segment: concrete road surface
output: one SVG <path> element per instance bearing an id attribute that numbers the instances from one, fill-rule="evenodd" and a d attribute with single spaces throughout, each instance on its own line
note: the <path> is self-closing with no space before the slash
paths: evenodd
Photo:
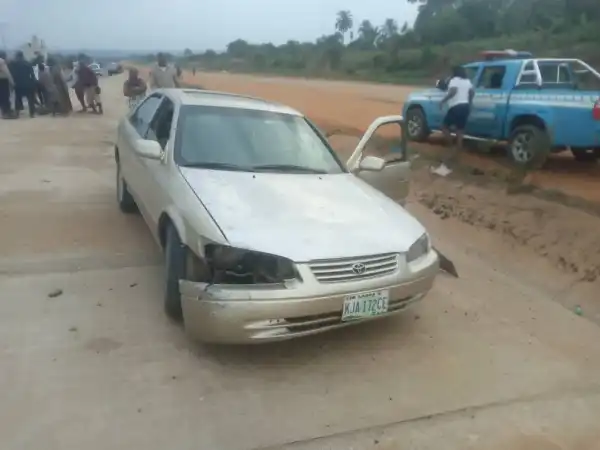
<path id="1" fill-rule="evenodd" d="M 3 450 L 126 449 L 165 450 L 288 448 L 293 449 L 536 449 L 600 449 L 600 333 L 597 326 L 551 300 L 561 294 L 557 274 L 539 260 L 504 247 L 498 237 L 472 231 L 465 225 L 443 223 L 417 205 L 409 206 L 429 226 L 439 245 L 454 259 L 462 278 L 441 277 L 427 300 L 400 317 L 280 345 L 245 348 L 206 347 L 189 342 L 180 328 L 164 317 L 161 302 L 162 275 L 161 258 L 141 218 L 120 215 L 115 200 L 113 141 L 116 120 L 126 109 L 120 94 L 121 76 L 102 80 L 106 113 L 104 118 L 90 115 L 0 122 L 0 446 Z M 59 288 L 62 295 L 48 297 Z"/>

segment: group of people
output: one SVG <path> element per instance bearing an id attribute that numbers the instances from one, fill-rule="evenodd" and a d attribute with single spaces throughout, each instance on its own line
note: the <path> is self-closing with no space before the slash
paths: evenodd
<path id="1" fill-rule="evenodd" d="M 61 66 L 54 58 L 48 58 L 46 62 L 40 55 L 33 61 L 28 61 L 21 51 L 16 52 L 14 58 L 9 61 L 5 52 L 0 51 L 0 110 L 3 119 L 17 119 L 24 108 L 24 98 L 27 102 L 29 116 L 33 118 L 38 114 L 69 115 L 73 110 L 69 92 L 69 83 L 75 92 L 76 96 L 82 107 L 81 112 L 87 112 L 90 108 L 94 113 L 103 114 L 103 108 L 100 96 L 100 89 L 97 76 L 88 66 L 83 55 L 75 65 L 69 76 L 65 76 Z M 10 98 L 14 96 L 14 108 Z"/>
<path id="2" fill-rule="evenodd" d="M 150 89 L 167 88 L 177 88 L 182 86 L 180 81 L 182 72 L 180 68 L 169 65 L 166 57 L 163 53 L 159 53 L 157 57 L 157 62 L 150 72 L 149 79 Z M 140 101 L 145 97 L 148 89 L 147 83 L 140 77 L 138 69 L 134 67 L 129 69 L 129 75 L 123 86 L 123 94 L 128 99 L 129 109 L 135 108 Z"/>

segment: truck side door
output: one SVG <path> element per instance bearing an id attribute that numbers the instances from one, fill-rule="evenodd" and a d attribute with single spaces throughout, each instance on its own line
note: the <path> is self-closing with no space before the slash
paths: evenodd
<path id="1" fill-rule="evenodd" d="M 500 62 L 494 62 L 483 66 L 475 85 L 475 96 L 473 100 L 471 111 L 467 125 L 466 134 L 486 138 L 498 138 L 501 134 L 503 125 L 506 114 L 509 97 L 514 81 L 514 70 L 509 69 L 514 65 Z"/>

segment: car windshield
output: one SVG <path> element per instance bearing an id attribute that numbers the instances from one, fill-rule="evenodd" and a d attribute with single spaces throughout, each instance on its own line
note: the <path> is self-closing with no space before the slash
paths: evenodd
<path id="1" fill-rule="evenodd" d="M 345 172 L 333 151 L 308 122 L 302 117 L 280 113 L 234 108 L 203 106 L 183 106 L 180 113 L 175 146 L 175 160 L 178 165 L 189 167 L 202 167 L 220 170 L 261 171 L 292 173 L 317 173 L 328 174 Z"/>

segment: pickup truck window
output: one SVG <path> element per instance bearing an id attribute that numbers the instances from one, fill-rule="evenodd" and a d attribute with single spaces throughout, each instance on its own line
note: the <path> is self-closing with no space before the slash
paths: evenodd
<path id="1" fill-rule="evenodd" d="M 477 86 L 477 88 L 490 89 L 501 89 L 502 87 L 504 76 L 506 72 L 506 65 L 494 65 L 485 67 L 479 79 Z"/>
<path id="2" fill-rule="evenodd" d="M 473 82 L 479 70 L 479 66 L 470 66 L 468 67 L 464 67 L 464 68 L 466 72 L 467 76 L 471 82 Z"/>

